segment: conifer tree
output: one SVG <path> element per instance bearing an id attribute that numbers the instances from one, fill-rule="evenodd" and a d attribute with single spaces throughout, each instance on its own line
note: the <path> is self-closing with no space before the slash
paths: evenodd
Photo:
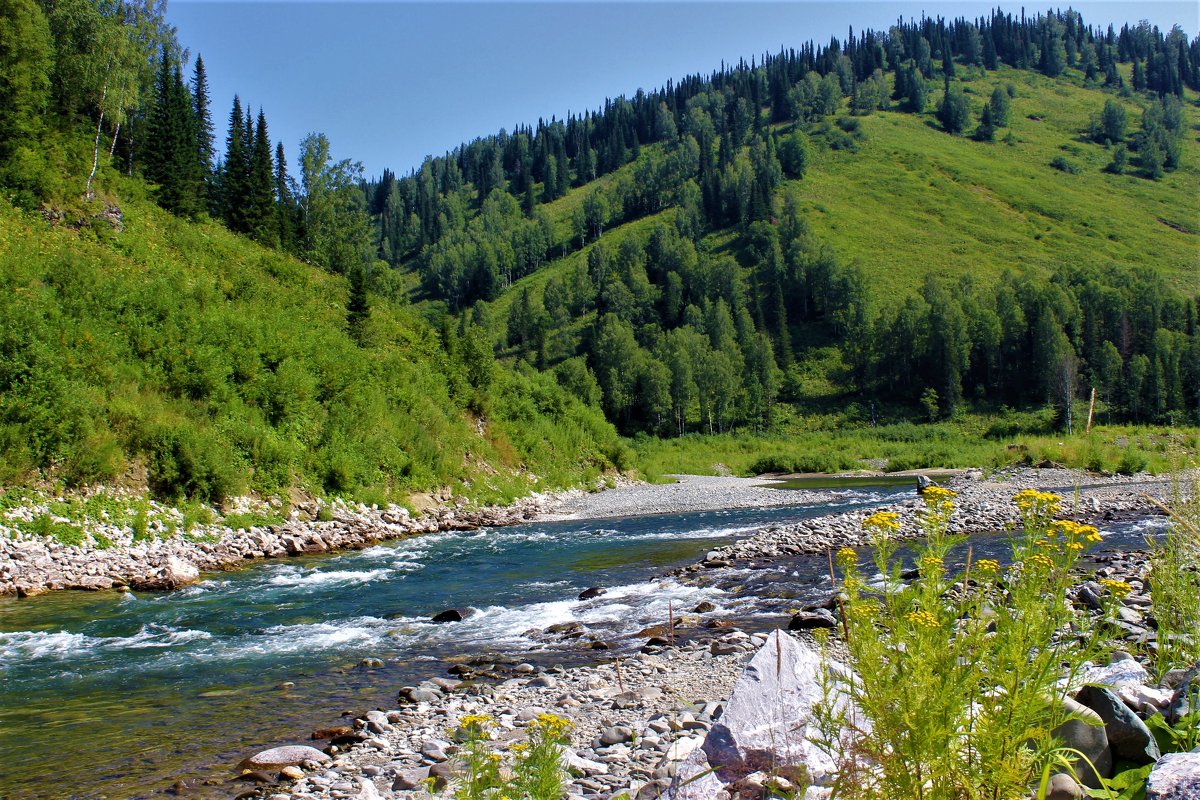
<path id="1" fill-rule="evenodd" d="M 279 142 L 276 147 L 275 156 L 275 172 L 274 177 L 276 202 L 275 215 L 279 245 L 285 252 L 296 253 L 299 239 L 297 205 L 288 172 L 283 143 Z"/>
<path id="2" fill-rule="evenodd" d="M 195 122 L 191 95 L 183 82 L 180 67 L 164 47 L 161 55 L 156 85 L 155 105 L 150 115 L 145 153 L 145 172 L 147 177 L 157 184 L 156 199 L 163 208 L 180 215 L 192 215 L 200 212 L 203 180 L 196 141 Z"/>
<path id="3" fill-rule="evenodd" d="M 215 194 L 213 190 L 214 178 L 213 166 L 215 155 L 213 125 L 211 115 L 208 85 L 206 71 L 202 57 L 198 55 L 195 63 L 192 82 L 193 105 L 197 153 L 204 185 L 205 201 L 211 212 L 215 210 Z"/>
<path id="4" fill-rule="evenodd" d="M 246 222 L 248 234 L 262 243 L 275 246 L 279 243 L 275 211 L 275 179 L 270 142 L 265 115 L 260 109 L 254 132 L 253 142 L 249 156 L 250 164 L 247 198 Z"/>
<path id="5" fill-rule="evenodd" d="M 226 140 L 226 153 L 223 166 L 220 190 L 221 198 L 221 215 L 229 229 L 236 232 L 246 232 L 246 212 L 249 182 L 249 143 L 245 139 L 244 121 L 239 97 L 235 95 L 233 101 Z"/>

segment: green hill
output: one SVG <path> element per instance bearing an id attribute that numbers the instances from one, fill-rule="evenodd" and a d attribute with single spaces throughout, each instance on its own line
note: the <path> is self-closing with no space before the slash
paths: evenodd
<path id="1" fill-rule="evenodd" d="M 598 404 L 626 434 L 772 430 L 783 417 L 840 413 L 841 420 L 950 418 L 962 409 L 1055 408 L 1064 426 L 1072 405 L 1098 390 L 1101 419 L 1112 422 L 1200 423 L 1200 162 L 1195 91 L 1129 91 L 1134 69 L 1100 38 L 1094 46 L 1111 50 L 1111 79 L 1102 84 L 1079 65 L 1052 78 L 1031 68 L 958 66 L 941 90 L 911 63 L 898 69 L 926 87 L 918 113 L 893 72 L 876 71 L 841 98 L 835 72 L 794 82 L 781 113 L 774 103 L 747 110 L 743 100 L 774 80 L 775 61 L 692 84 L 688 100 L 660 91 L 658 112 L 649 112 L 657 141 L 624 150 L 627 162 L 572 188 L 530 184 L 520 193 L 521 171 L 485 194 L 469 180 L 472 164 L 529 147 L 522 132 L 476 142 L 398 182 L 388 177 L 374 187 L 376 198 L 392 185 L 398 198 L 427 179 L 449 185 L 441 196 L 467 212 L 458 224 L 413 242 L 397 267 L 422 285 L 411 296 L 435 315 L 447 307 L 483 324 L 501 353 L 552 371 L 583 400 Z M 962 98 L 967 123 L 952 133 L 941 110 L 947 95 Z M 528 231 L 540 230 L 545 257 L 531 258 Z M 597 118 L 567 121 L 587 134 L 620 107 Z M 1102 122 L 1110 114 L 1120 119 L 1119 130 L 1107 137 Z M 994 109 L 1007 118 L 982 132 Z M 554 129 L 539 130 L 529 141 L 554 138 Z M 833 81 L 827 101 L 813 99 Z"/>
<path id="2" fill-rule="evenodd" d="M 165 497 L 185 495 L 211 500 L 249 489 L 275 494 L 295 488 L 381 501 L 446 486 L 477 500 L 502 500 L 538 487 L 572 485 L 609 468 L 622 452 L 611 426 L 544 376 L 497 365 L 472 331 L 439 333 L 408 309 L 377 299 L 359 342 L 348 333 L 348 282 L 232 234 L 216 223 L 199 224 L 173 217 L 139 196 L 146 191 L 135 181 L 119 184 L 121 222 L 98 216 L 78 231 L 0 203 L 0 387 L 0 481 L 143 484 Z"/>

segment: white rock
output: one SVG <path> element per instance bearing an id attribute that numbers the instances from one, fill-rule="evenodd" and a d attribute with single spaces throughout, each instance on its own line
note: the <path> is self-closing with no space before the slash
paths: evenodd
<path id="1" fill-rule="evenodd" d="M 1200 753 L 1175 753 L 1164 756 L 1156 763 L 1148 778 L 1146 786 L 1146 800 L 1200 800 Z"/>
<path id="2" fill-rule="evenodd" d="M 703 744 L 703 737 L 685 737 L 678 740 L 671 745 L 665 756 L 665 761 L 682 761 L 686 759 Z"/>
<path id="3" fill-rule="evenodd" d="M 1092 667 L 1084 671 L 1080 679 L 1080 684 L 1090 684 L 1118 689 L 1133 685 L 1139 685 L 1143 686 L 1151 682 L 1151 677 L 1147 670 L 1136 661 L 1125 659 L 1107 665 Z"/>
<path id="4" fill-rule="evenodd" d="M 815 742 L 821 737 L 812 718 L 814 705 L 827 702 L 863 729 L 869 724 L 855 713 L 845 689 L 848 670 L 836 662 L 824 660 L 818 651 L 785 632 L 775 631 L 752 658 L 735 685 L 721 717 L 705 738 L 703 748 L 697 749 L 681 764 L 671 795 L 676 800 L 710 800 L 722 790 L 723 782 L 717 775 L 718 767 L 731 781 L 755 770 L 746 763 L 760 762 L 766 753 L 774 764 L 781 766 L 804 766 L 813 785 L 827 784 L 836 775 L 837 762 Z M 827 698 L 823 686 L 826 672 L 832 680 L 832 696 Z M 850 731 L 842 731 L 845 745 L 849 743 Z"/>

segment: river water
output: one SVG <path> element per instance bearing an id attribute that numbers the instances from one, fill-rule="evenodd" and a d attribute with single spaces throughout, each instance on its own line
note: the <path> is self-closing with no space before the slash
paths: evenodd
<path id="1" fill-rule="evenodd" d="M 708 599 L 724 613 L 774 626 L 784 611 L 827 588 L 824 557 L 798 557 L 764 570 L 713 573 L 701 587 L 655 577 L 764 525 L 791 523 L 832 511 L 875 506 L 911 487 L 858 487 L 831 504 L 531 524 L 467 533 L 437 534 L 391 542 L 356 552 L 260 563 L 241 571 L 210 575 L 198 585 L 165 594 L 63 593 L 22 601 L 0 599 L 0 799 L 154 797 L 181 779 L 194 786 L 185 797 L 228 798 L 247 788 L 242 784 L 202 785 L 228 779 L 237 760 L 283 741 L 300 743 L 311 728 L 340 723 L 342 713 L 395 705 L 396 688 L 406 682 L 443 673 L 448 662 L 491 653 L 496 659 L 571 664 L 596 657 L 580 647 L 549 643 L 535 633 L 555 623 L 582 621 L 591 636 L 622 647 L 621 639 Z M 445 608 L 466 606 L 478 611 L 463 622 L 435 626 L 428 618 Z M 1126 525 L 1109 532 L 1112 546 L 1141 546 L 1143 527 Z M 977 555 L 1006 548 L 999 536 L 981 539 Z M 589 601 L 576 600 L 579 591 L 598 584 L 608 593 Z M 367 657 L 385 661 L 382 670 L 357 666 Z"/>

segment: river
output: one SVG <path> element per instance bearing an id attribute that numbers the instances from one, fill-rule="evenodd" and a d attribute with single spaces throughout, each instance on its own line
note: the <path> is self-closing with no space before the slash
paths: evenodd
<path id="1" fill-rule="evenodd" d="M 827 587 L 824 558 L 796 557 L 764 571 L 719 570 L 697 586 L 655 577 L 766 524 L 789 524 L 831 511 L 878 505 L 911 487 L 850 487 L 838 503 L 531 524 L 466 533 L 435 534 L 387 543 L 361 551 L 259 563 L 237 572 L 208 575 L 197 585 L 166 594 L 62 593 L 23 601 L 0 599 L 0 799 L 156 797 L 177 781 L 187 780 L 186 797 L 229 798 L 247 787 L 226 783 L 237 760 L 280 742 L 301 743 L 311 728 L 340 723 L 342 713 L 395 705 L 395 691 L 403 683 L 443 673 L 449 663 L 472 655 L 566 665 L 596 658 L 591 650 L 548 642 L 536 633 L 555 623 L 580 621 L 592 637 L 621 648 L 635 646 L 623 638 L 709 599 L 732 617 L 775 626 L 784 611 Z M 1125 524 L 1109 532 L 1113 546 L 1141 546 L 1143 526 Z M 477 613 L 462 622 L 437 625 L 429 617 L 448 607 L 475 607 Z M 978 554 L 1006 549 L 1000 536 L 981 539 Z M 581 589 L 599 585 L 608 592 L 590 601 L 576 600 Z M 382 659 L 383 669 L 357 666 L 364 657 Z"/>

